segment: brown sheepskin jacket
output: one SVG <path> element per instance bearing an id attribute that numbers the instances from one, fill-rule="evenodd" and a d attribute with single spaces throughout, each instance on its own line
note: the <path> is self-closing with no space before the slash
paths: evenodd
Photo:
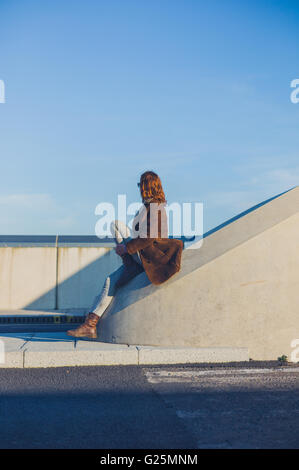
<path id="1" fill-rule="evenodd" d="M 168 231 L 167 216 L 164 205 L 151 202 L 145 203 L 135 217 L 133 223 L 133 236 L 137 233 L 134 238 L 127 242 L 126 246 L 129 254 L 139 253 L 144 269 L 149 279 L 153 284 L 158 285 L 163 283 L 180 270 L 181 262 L 181 256 L 183 248 L 183 242 L 178 239 L 168 239 Z"/>

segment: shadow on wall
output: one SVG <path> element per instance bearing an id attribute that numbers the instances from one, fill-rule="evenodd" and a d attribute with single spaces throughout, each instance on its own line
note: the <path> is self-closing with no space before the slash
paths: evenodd
<path id="1" fill-rule="evenodd" d="M 88 310 L 91 306 L 95 298 L 99 293 L 102 288 L 107 276 L 116 270 L 122 264 L 121 261 L 112 262 L 113 256 L 111 251 L 101 257 L 90 263 L 61 282 L 58 281 L 55 287 L 47 291 L 28 304 L 22 309 L 27 310 Z M 160 286 L 152 285 L 144 271 L 127 284 L 119 288 L 120 293 L 125 291 L 127 295 L 121 295 L 122 299 L 122 308 L 136 302 L 140 299 L 152 294 L 154 291 L 172 283 L 179 279 L 198 267 L 198 257 L 194 257 L 196 250 L 184 250 L 183 254 L 181 271 Z M 134 296 L 130 295 L 134 290 Z"/>
<path id="2" fill-rule="evenodd" d="M 105 279 L 108 275 L 119 267 L 121 263 L 113 255 L 111 250 L 102 256 L 93 261 L 60 282 L 58 277 L 55 288 L 50 289 L 24 307 L 25 310 L 49 310 L 86 309 L 90 308 L 95 296 L 99 293 L 104 283 Z"/>

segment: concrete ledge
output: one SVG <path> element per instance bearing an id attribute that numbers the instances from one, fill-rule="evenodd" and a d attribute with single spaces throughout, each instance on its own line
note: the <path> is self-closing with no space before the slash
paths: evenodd
<path id="1" fill-rule="evenodd" d="M 46 333 L 35 333 L 31 339 L 24 347 L 24 367 L 27 368 L 41 367 L 39 368 L 50 367 L 61 367 L 66 365 L 75 366 L 74 342 L 68 339 L 65 333 L 48 334 Z"/>
<path id="2" fill-rule="evenodd" d="M 28 340 L 32 337 L 32 334 L 27 334 L 25 333 L 17 337 L 6 334 L 0 335 L 1 347 L 0 368 L 23 368 L 24 366 L 23 362 L 24 358 L 24 353 L 23 349 Z"/>
<path id="3" fill-rule="evenodd" d="M 166 348 L 135 345 L 127 345 L 104 343 L 86 340 L 73 340 L 63 332 L 57 333 L 13 333 L 1 335 L 0 340 L 4 346 L 4 362 L 0 363 L 0 368 L 36 368 L 59 367 L 88 366 L 134 365 L 180 364 L 230 362 L 249 361 L 248 348 Z"/>
<path id="4" fill-rule="evenodd" d="M 102 343 L 87 341 L 80 341 L 76 342 L 75 354 L 76 360 L 78 366 L 89 365 L 134 365 L 138 364 L 138 352 L 137 348 L 133 346 Z"/>
<path id="5" fill-rule="evenodd" d="M 180 347 L 176 348 L 173 347 L 169 348 L 138 346 L 139 354 L 139 365 L 162 364 L 176 364 L 183 363 L 181 364 L 192 363 L 213 363 L 234 362 L 249 361 L 249 353 L 247 348 L 184 348 Z"/>

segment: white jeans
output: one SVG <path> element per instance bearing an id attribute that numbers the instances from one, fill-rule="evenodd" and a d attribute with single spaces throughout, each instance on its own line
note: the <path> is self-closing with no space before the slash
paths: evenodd
<path id="1" fill-rule="evenodd" d="M 94 313 L 100 317 L 101 317 L 111 302 L 119 285 L 123 285 L 144 270 L 138 253 L 131 255 L 131 256 L 135 262 L 129 269 L 123 265 L 107 277 L 100 293 L 95 299 L 90 312 Z M 114 236 L 116 244 L 127 243 L 131 238 L 131 230 L 123 222 L 116 220 L 111 224 L 111 232 Z"/>

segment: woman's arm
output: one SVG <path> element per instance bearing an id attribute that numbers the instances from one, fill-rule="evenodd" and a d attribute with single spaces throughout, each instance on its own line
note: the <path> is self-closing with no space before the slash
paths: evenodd
<path id="1" fill-rule="evenodd" d="M 127 252 L 131 255 L 146 248 L 148 246 L 154 241 L 154 239 L 146 238 L 142 238 L 138 237 L 136 238 L 131 240 L 126 244 Z"/>

